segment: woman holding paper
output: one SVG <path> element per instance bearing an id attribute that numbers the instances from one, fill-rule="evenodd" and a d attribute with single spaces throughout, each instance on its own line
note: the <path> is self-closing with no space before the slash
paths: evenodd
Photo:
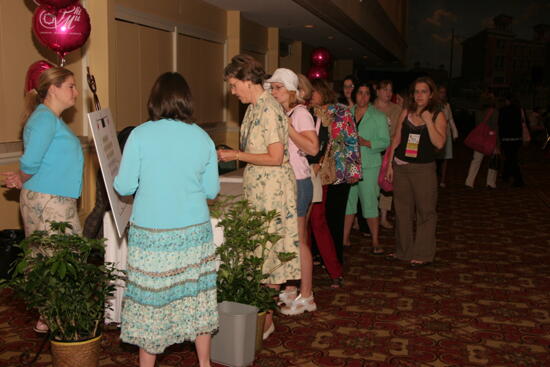
<path id="1" fill-rule="evenodd" d="M 242 54 L 233 57 L 224 70 L 224 75 L 232 93 L 244 104 L 249 104 L 241 126 L 240 139 L 240 150 L 218 150 L 218 156 L 221 161 L 241 160 L 248 163 L 243 174 L 243 196 L 258 210 L 276 210 L 280 215 L 279 220 L 272 222 L 270 230 L 280 235 L 281 239 L 271 245 L 263 269 L 270 276 L 265 280 L 266 285 L 275 289 L 280 289 L 280 285 L 290 280 L 301 279 L 300 268 L 296 178 L 290 163 L 288 146 L 289 134 L 289 126 L 288 119 L 282 106 L 263 86 L 266 77 L 263 65 L 249 55 Z M 280 252 L 293 252 L 298 256 L 278 267 L 279 261 L 276 255 Z M 272 314 L 267 314 L 263 336 L 265 340 L 275 329 L 272 320 Z"/>

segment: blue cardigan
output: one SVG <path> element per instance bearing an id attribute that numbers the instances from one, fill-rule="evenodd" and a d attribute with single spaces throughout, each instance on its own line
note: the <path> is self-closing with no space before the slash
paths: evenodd
<path id="1" fill-rule="evenodd" d="M 24 153 L 20 160 L 20 168 L 23 172 L 33 176 L 23 184 L 23 188 L 36 192 L 72 198 L 79 198 L 81 193 L 84 159 L 80 141 L 67 125 L 46 106 L 40 103 L 25 124 L 23 135 Z"/>
<path id="2" fill-rule="evenodd" d="M 214 143 L 205 131 L 195 124 L 189 124 L 175 120 L 164 119 L 156 121 L 149 121 L 135 128 L 127 140 L 118 174 L 114 181 L 114 188 L 122 196 L 135 194 L 131 221 L 137 225 L 154 229 L 173 229 L 206 222 L 209 218 L 209 211 L 206 200 L 215 198 L 220 188 L 218 176 L 217 156 Z"/>

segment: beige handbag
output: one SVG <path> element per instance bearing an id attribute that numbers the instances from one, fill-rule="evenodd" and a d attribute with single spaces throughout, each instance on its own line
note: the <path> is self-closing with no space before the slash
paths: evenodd
<path id="1" fill-rule="evenodd" d="M 316 174 L 313 168 L 313 165 L 310 165 L 311 180 L 313 188 L 313 192 L 312 203 L 318 203 L 322 202 L 323 192 L 322 184 L 319 172 Z"/>

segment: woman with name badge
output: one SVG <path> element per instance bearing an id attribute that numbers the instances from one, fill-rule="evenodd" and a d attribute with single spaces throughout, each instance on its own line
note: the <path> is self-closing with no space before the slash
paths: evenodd
<path id="1" fill-rule="evenodd" d="M 408 261 L 411 267 L 418 267 L 432 264 L 435 255 L 436 243 L 435 237 L 437 218 L 436 208 L 437 200 L 436 150 L 443 148 L 446 142 L 447 122 L 441 111 L 441 105 L 435 84 L 430 77 L 420 77 L 412 83 L 409 93 L 409 103 L 400 116 L 392 142 L 391 147 L 390 160 L 394 163 L 388 167 L 386 179 L 393 183 L 394 191 L 394 202 L 396 214 L 396 252 L 388 255 L 387 259 L 392 260 L 396 259 Z M 413 231 L 413 225 L 416 218 L 416 231 Z"/>

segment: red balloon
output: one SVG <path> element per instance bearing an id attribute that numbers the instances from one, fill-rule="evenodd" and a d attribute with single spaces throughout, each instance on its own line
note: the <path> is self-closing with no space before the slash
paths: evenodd
<path id="1" fill-rule="evenodd" d="M 56 52 L 63 58 L 69 52 L 79 48 L 86 42 L 91 30 L 90 18 L 86 10 L 81 5 L 77 4 L 64 8 L 60 9 L 56 12 L 52 12 L 50 8 L 43 6 L 38 7 L 35 12 L 33 18 L 33 29 L 36 36 L 42 44 Z"/>
<path id="2" fill-rule="evenodd" d="M 310 80 L 317 79 L 327 79 L 328 77 L 328 72 L 325 66 L 317 65 L 312 65 L 309 70 L 307 75 Z"/>
<path id="3" fill-rule="evenodd" d="M 74 4 L 78 2 L 78 0 L 34 0 L 40 5 L 42 5 L 49 6 L 56 9 L 61 9 L 69 6 Z"/>
<path id="4" fill-rule="evenodd" d="M 327 66 L 331 64 L 332 58 L 330 51 L 325 48 L 321 47 L 320 47 L 313 50 L 311 56 L 311 60 L 314 65 L 325 66 Z"/>
<path id="5" fill-rule="evenodd" d="M 36 87 L 37 89 L 39 78 L 42 72 L 55 66 L 47 61 L 41 60 L 30 65 L 27 72 L 25 86 L 25 92 L 28 92 Z"/>

